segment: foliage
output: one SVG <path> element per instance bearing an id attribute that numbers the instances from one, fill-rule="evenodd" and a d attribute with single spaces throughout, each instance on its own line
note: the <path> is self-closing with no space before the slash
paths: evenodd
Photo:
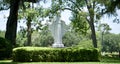
<path id="1" fill-rule="evenodd" d="M 44 27 L 40 32 L 33 32 L 32 38 L 33 46 L 41 46 L 44 47 L 42 46 L 46 47 L 44 46 L 48 47 L 51 46 L 54 42 L 54 40 L 52 36 L 50 31 L 48 30 L 48 26 Z M 66 47 L 72 46 L 77 44 L 80 40 L 80 37 L 75 34 L 75 32 L 69 31 L 67 32 L 65 32 L 67 33 L 63 36 L 62 41 Z M 71 39 L 72 39 L 72 40 L 71 41 Z"/>
<path id="2" fill-rule="evenodd" d="M 83 12 L 78 13 L 77 15 L 75 14 L 74 13 L 72 18 L 71 16 L 72 25 L 73 29 L 78 33 L 81 34 L 79 33 L 86 34 L 88 29 L 89 29 L 89 25 L 87 24 L 87 20 L 86 19 L 87 13 Z"/>
<path id="3" fill-rule="evenodd" d="M 53 41 L 54 41 L 52 35 L 51 37 L 50 31 L 49 31 L 47 26 L 42 27 L 42 30 L 38 31 L 33 31 L 32 33 L 32 37 L 31 35 L 32 40 L 30 41 L 32 41 L 31 46 L 40 46 L 45 47 L 46 46 L 47 47 L 52 45 Z M 26 30 L 22 29 L 24 30 L 22 30 L 18 32 L 17 41 L 18 46 L 24 46 L 25 45 L 27 40 L 26 37 Z"/>
<path id="4" fill-rule="evenodd" d="M 81 41 L 80 41 L 77 46 L 77 47 L 88 48 L 94 48 L 92 44 L 92 41 L 90 39 L 86 39 Z"/>
<path id="5" fill-rule="evenodd" d="M 21 47 L 13 49 L 13 61 L 26 62 L 31 62 L 29 61 L 33 62 L 38 61 L 50 62 L 54 62 L 52 61 L 57 62 L 69 62 L 84 61 L 100 61 L 99 56 L 100 58 L 99 52 L 98 50 L 93 48 L 94 49 L 87 49 L 75 48 L 77 47 L 73 48 L 53 48 L 39 47 Z"/>
<path id="6" fill-rule="evenodd" d="M 103 35 L 105 33 L 109 33 L 109 32 L 111 29 L 109 25 L 105 23 L 103 23 L 99 25 L 98 29 L 101 31 L 102 31 Z"/>
<path id="7" fill-rule="evenodd" d="M 41 25 L 41 21 L 43 21 L 43 16 L 45 15 L 39 13 L 43 13 L 43 8 L 41 7 L 34 7 L 34 4 L 31 4 L 27 2 L 24 3 L 26 9 L 24 9 L 24 7 L 19 10 L 19 19 L 25 19 L 26 21 L 27 29 L 23 28 L 20 30 L 25 30 L 22 32 L 26 32 L 27 36 L 26 34 L 27 40 L 26 45 L 29 46 L 31 45 L 31 37 L 32 33 L 34 30 L 38 30 L 41 29 L 42 23 Z"/>
<path id="8" fill-rule="evenodd" d="M 35 46 L 48 47 L 52 46 L 52 45 L 54 42 L 54 40 L 52 36 L 50 31 L 48 30 L 48 26 L 46 26 L 42 27 L 42 30 L 38 31 L 33 31 L 32 36 L 32 44 L 31 42 L 32 45 L 30 46 Z M 72 31 L 74 30 L 68 29 L 69 31 L 65 33 L 64 37 L 63 35 L 62 41 L 66 47 L 71 47 L 69 46 L 77 45 L 78 42 L 79 44 L 79 42 L 82 38 L 77 34 L 75 33 L 77 32 Z M 26 33 L 23 31 L 25 31 L 24 28 L 23 30 L 18 32 L 17 39 L 17 45 L 20 46 L 24 46 L 24 45 L 26 41 L 26 35 L 25 37 Z"/>
<path id="9" fill-rule="evenodd" d="M 106 7 L 103 9 L 103 13 L 110 13 L 114 14 L 118 8 L 119 10 L 120 8 L 120 3 L 119 5 L 120 1 L 118 0 L 102 0 L 104 1 L 98 0 L 98 3 L 99 1 L 102 5 L 102 6 Z"/>
<path id="10" fill-rule="evenodd" d="M 81 48 L 89 49 L 89 48 L 94 48 L 94 46 L 93 47 L 92 40 L 86 37 L 85 37 L 82 40 L 80 40 L 80 42 L 77 45 L 75 45 L 75 47 L 81 47 Z M 99 39 L 98 39 L 98 42 L 97 45 L 98 45 L 98 49 L 101 50 L 101 42 L 99 41 Z M 97 37 L 97 38 L 99 38 Z"/>
<path id="11" fill-rule="evenodd" d="M 0 38 L 0 59 L 10 58 L 11 56 L 12 50 L 12 46 L 9 41 L 1 37 Z"/>
<path id="12" fill-rule="evenodd" d="M 74 62 L 78 61 L 76 62 L 81 61 L 100 61 L 100 55 L 98 51 L 99 50 L 92 48 L 94 49 L 87 49 L 78 47 L 74 47 L 72 48 L 68 48 L 61 50 L 63 51 L 62 54 L 64 55 L 62 55 L 65 59 L 62 61 L 66 61 L 71 62 L 71 61 L 73 62 L 76 61 Z"/>
<path id="13" fill-rule="evenodd" d="M 60 3 L 58 4 L 59 6 L 59 10 L 68 10 L 72 11 L 72 15 L 71 19 L 73 26 L 73 27 L 76 31 L 80 33 L 81 32 L 85 34 L 86 32 L 87 34 L 87 31 L 90 27 L 91 32 L 91 36 L 94 47 L 97 48 L 97 41 L 96 36 L 94 23 L 99 21 L 97 20 L 100 20 L 101 16 L 101 9 L 98 2 L 95 0 L 73 0 L 75 1 L 71 0 L 63 0 L 59 2 L 60 1 L 54 0 L 56 3 L 56 1 Z"/>
<path id="14" fill-rule="evenodd" d="M 26 36 L 26 31 L 23 29 L 21 30 L 17 33 L 16 43 L 16 47 L 19 47 L 24 46 L 27 41 Z"/>
<path id="15" fill-rule="evenodd" d="M 0 12 L 1 10 L 5 10 L 9 9 L 10 5 L 10 0 L 0 0 Z"/>
<path id="16" fill-rule="evenodd" d="M 106 57 L 101 57 L 101 61 L 99 62 L 14 62 L 11 60 L 0 60 L 0 64 L 120 64 L 120 58 Z"/>
<path id="17" fill-rule="evenodd" d="M 62 40 L 63 44 L 67 47 L 69 47 L 77 45 L 82 38 L 75 32 L 72 30 L 71 31 L 67 31 L 63 37 Z"/>
<path id="18" fill-rule="evenodd" d="M 5 31 L 0 31 L 0 37 L 3 37 L 4 39 L 5 35 Z"/>
<path id="19" fill-rule="evenodd" d="M 119 5 L 120 1 L 120 0 L 98 0 L 98 3 L 99 1 L 102 7 L 103 7 L 102 11 L 102 15 L 107 14 L 109 18 L 110 17 L 112 17 L 110 16 L 114 17 L 114 18 L 113 22 L 118 23 L 120 23 L 120 19 L 118 17 L 117 9 L 118 11 L 120 8 L 120 3 Z"/>
<path id="20" fill-rule="evenodd" d="M 120 34 L 116 34 L 108 33 L 109 34 L 105 34 L 103 39 L 102 48 L 103 46 L 102 51 L 111 52 L 118 52 L 120 49 L 120 41 L 119 37 L 120 39 Z"/>
<path id="21" fill-rule="evenodd" d="M 75 46 L 78 45 L 78 47 L 82 47 L 87 48 L 88 47 L 89 48 L 90 47 L 91 49 L 91 45 L 93 48 L 92 41 L 89 39 L 91 39 L 91 35 L 89 34 L 91 34 L 89 30 L 89 33 L 88 33 L 85 35 L 80 34 L 76 33 L 72 28 L 71 30 L 71 25 L 70 27 L 63 37 L 62 40 L 63 44 L 67 47 Z M 44 26 L 42 30 L 38 32 L 39 31 L 33 31 L 32 38 L 32 46 L 36 46 L 47 47 L 51 47 L 54 42 L 54 40 L 49 30 L 48 31 L 48 26 L 45 26 L 45 28 Z M 20 31 L 19 30 L 17 37 L 17 42 L 18 46 L 24 46 L 24 45 L 26 41 L 26 39 L 25 34 L 27 34 L 23 32 L 24 30 Z M 99 41 L 101 41 L 100 38 L 100 33 L 97 32 L 98 46 L 100 49 L 101 47 L 101 45 Z"/>
<path id="22" fill-rule="evenodd" d="M 50 47 L 52 44 L 54 40 L 50 33 L 50 32 L 47 31 L 49 30 L 44 30 L 40 32 L 33 32 L 32 39 L 32 43 L 33 41 L 32 46 L 37 46 L 46 47 Z"/>

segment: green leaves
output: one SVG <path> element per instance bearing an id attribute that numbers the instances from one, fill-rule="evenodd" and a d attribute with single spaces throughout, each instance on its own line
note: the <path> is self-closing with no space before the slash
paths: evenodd
<path id="1" fill-rule="evenodd" d="M 76 4 L 77 3 L 79 7 L 83 7 L 85 5 L 85 1 L 83 0 L 76 0 Z"/>
<path id="2" fill-rule="evenodd" d="M 14 48 L 13 51 L 13 61 L 20 62 L 73 62 L 88 61 L 100 61 L 100 59 L 99 50 L 92 48 L 94 49 L 85 49 L 77 47 L 62 48 L 58 48 L 42 47 L 17 47 L 19 48 Z"/>
<path id="3" fill-rule="evenodd" d="M 116 34 L 108 33 L 103 35 L 104 39 L 103 37 L 103 43 L 102 44 L 103 48 L 102 51 L 111 52 L 115 52 L 119 51 L 120 45 L 120 41 L 119 37 L 120 39 L 120 34 Z"/>
<path id="4" fill-rule="evenodd" d="M 106 14 L 106 13 L 110 15 L 112 15 L 113 13 L 113 16 L 115 12 L 116 14 L 116 10 L 119 9 L 120 9 L 120 3 L 119 5 L 120 1 L 120 0 L 98 0 L 99 3 L 103 5 L 102 6 L 106 7 L 104 8 L 104 12 L 102 13 Z"/>
<path id="5" fill-rule="evenodd" d="M 5 31 L 1 31 L 0 29 L 0 37 L 6 38 L 5 37 Z"/>
<path id="6" fill-rule="evenodd" d="M 99 29 L 104 33 L 108 33 L 111 29 L 109 25 L 105 23 L 101 23 L 103 24 L 100 24 Z"/>
<path id="7" fill-rule="evenodd" d="M 73 27 L 73 30 L 74 28 L 76 32 L 86 34 L 89 27 L 89 26 L 86 19 L 87 13 L 85 12 L 81 12 L 78 14 L 74 14 L 74 15 L 71 19 Z"/>

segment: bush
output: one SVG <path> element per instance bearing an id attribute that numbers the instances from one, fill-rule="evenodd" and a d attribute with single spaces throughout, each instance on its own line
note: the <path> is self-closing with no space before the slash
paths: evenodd
<path id="1" fill-rule="evenodd" d="M 99 58 L 99 53 L 97 49 L 87 49 L 73 48 L 53 48 L 39 47 L 20 47 L 13 49 L 13 61 L 22 62 L 36 62 L 40 61 L 45 62 L 70 62 L 85 61 L 97 61 L 101 60 Z"/>
<path id="2" fill-rule="evenodd" d="M 76 47 L 77 48 L 73 47 L 75 48 L 67 48 L 63 50 L 62 51 L 62 55 L 64 59 L 64 60 L 61 61 L 73 62 L 86 61 L 100 61 L 100 54 L 98 50 L 96 49 L 87 49 Z"/>
<path id="3" fill-rule="evenodd" d="M 12 47 L 10 43 L 11 42 L 9 42 L 5 39 L 1 37 L 0 38 L 0 59 L 2 59 L 9 58 L 11 55 L 12 51 Z"/>

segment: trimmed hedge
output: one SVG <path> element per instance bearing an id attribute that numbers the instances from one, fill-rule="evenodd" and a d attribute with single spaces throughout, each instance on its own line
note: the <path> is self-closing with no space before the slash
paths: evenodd
<path id="1" fill-rule="evenodd" d="M 53 48 L 39 47 L 17 47 L 19 48 L 14 48 L 13 51 L 13 61 L 20 62 L 40 62 L 38 61 L 45 62 L 72 62 L 87 61 L 100 61 L 100 57 L 99 59 L 100 56 L 99 51 L 96 49 L 88 49 L 74 48 Z"/>

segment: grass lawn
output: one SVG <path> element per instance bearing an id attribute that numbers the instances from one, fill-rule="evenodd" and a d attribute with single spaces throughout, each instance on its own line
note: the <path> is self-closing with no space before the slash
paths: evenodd
<path id="1" fill-rule="evenodd" d="M 0 60 L 0 64 L 120 64 L 120 58 L 102 58 L 101 62 L 12 62 L 12 60 Z"/>

